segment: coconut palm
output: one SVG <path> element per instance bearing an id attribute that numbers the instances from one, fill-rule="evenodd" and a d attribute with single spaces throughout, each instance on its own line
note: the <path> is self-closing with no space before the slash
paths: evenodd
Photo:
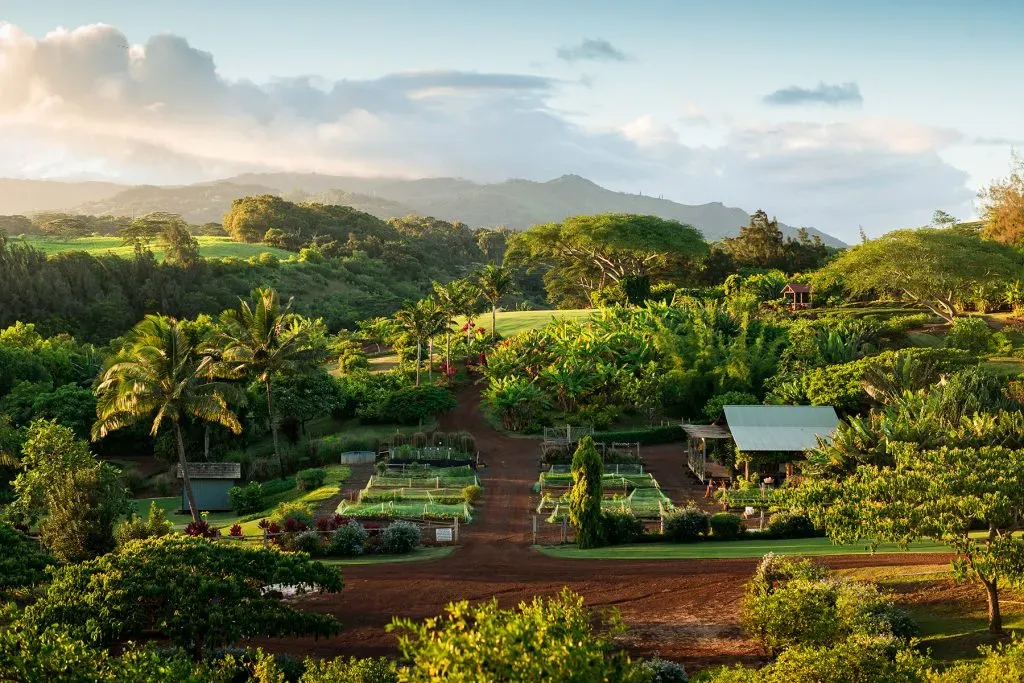
<path id="1" fill-rule="evenodd" d="M 252 301 L 241 300 L 238 308 L 224 311 L 220 317 L 220 328 L 216 342 L 226 374 L 237 377 L 248 376 L 262 384 L 265 391 L 274 451 L 280 475 L 284 476 L 278 437 L 278 419 L 272 394 L 272 378 L 277 374 L 304 372 L 316 366 L 323 358 L 323 350 L 310 344 L 309 328 L 299 316 L 291 311 L 292 300 L 283 305 L 275 290 L 261 288 L 254 291 Z"/>
<path id="2" fill-rule="evenodd" d="M 430 297 L 414 303 L 407 303 L 395 313 L 394 318 L 396 323 L 408 340 L 415 341 L 417 351 L 416 360 L 416 374 L 415 383 L 418 388 L 420 384 L 423 344 L 430 343 L 431 339 L 442 331 L 443 324 L 443 316 L 436 301 Z"/>
<path id="3" fill-rule="evenodd" d="M 196 522 L 199 518 L 188 469 L 181 427 L 182 419 L 189 417 L 222 425 L 237 434 L 242 428 L 238 418 L 230 409 L 225 397 L 231 388 L 216 379 L 216 364 L 211 357 L 200 352 L 198 341 L 190 336 L 178 321 L 167 317 L 149 315 L 128 334 L 128 343 L 104 370 L 96 390 L 98 396 L 97 419 L 91 430 L 94 441 L 118 429 L 152 418 L 151 435 L 155 436 L 166 422 L 170 422 L 174 431 L 182 477 L 191 515 Z"/>
<path id="4" fill-rule="evenodd" d="M 434 282 L 434 295 L 440 307 L 447 319 L 444 330 L 446 338 L 446 365 L 451 367 L 451 331 L 450 326 L 456 317 L 462 315 L 466 317 L 467 323 L 467 355 L 469 351 L 472 317 L 476 310 L 476 305 L 480 295 L 478 288 L 467 280 L 456 280 L 442 285 Z"/>
<path id="5" fill-rule="evenodd" d="M 510 268 L 491 263 L 476 271 L 476 283 L 483 297 L 492 305 L 492 326 L 491 333 L 492 339 L 496 338 L 496 313 L 498 305 L 503 298 L 513 293 L 516 289 L 514 273 Z"/>

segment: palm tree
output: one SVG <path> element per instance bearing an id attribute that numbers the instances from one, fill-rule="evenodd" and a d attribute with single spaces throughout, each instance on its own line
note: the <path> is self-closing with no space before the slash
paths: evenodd
<path id="1" fill-rule="evenodd" d="M 98 396 L 97 419 L 91 431 L 94 441 L 116 430 L 152 417 L 151 435 L 156 436 L 163 424 L 169 420 L 174 430 L 183 482 L 193 520 L 198 521 L 199 517 L 189 474 L 181 428 L 182 419 L 188 417 L 219 424 L 237 433 L 241 432 L 241 424 L 229 407 L 225 396 L 231 388 L 216 379 L 216 365 L 213 358 L 200 352 L 198 343 L 173 318 L 149 315 L 129 333 L 128 343 L 103 372 L 96 390 Z"/>
<path id="2" fill-rule="evenodd" d="M 322 350 L 311 346 L 308 327 L 291 309 L 292 300 L 283 306 L 275 290 L 259 288 L 253 292 L 253 302 L 242 300 L 238 308 L 224 311 L 220 317 L 221 329 L 216 340 L 228 376 L 249 376 L 264 385 L 275 457 L 278 463 L 280 477 L 284 476 L 278 437 L 278 421 L 272 394 L 271 378 L 281 373 L 303 372 L 314 366 L 321 360 Z"/>
<path id="3" fill-rule="evenodd" d="M 467 320 L 467 355 L 469 350 L 471 328 L 469 328 L 480 294 L 476 286 L 467 280 L 456 280 L 442 285 L 434 282 L 435 296 L 443 313 L 446 318 L 444 328 L 446 339 L 446 363 L 450 368 L 451 362 L 451 331 L 450 326 L 458 315 L 464 315 Z"/>
<path id="4" fill-rule="evenodd" d="M 434 299 L 427 298 L 414 303 L 406 303 L 394 316 L 395 321 L 406 337 L 416 343 L 417 352 L 416 359 L 416 374 L 415 385 L 419 387 L 422 361 L 423 344 L 441 331 L 443 315 Z"/>
<path id="5" fill-rule="evenodd" d="M 492 328 L 491 333 L 492 339 L 496 338 L 496 313 L 498 305 L 505 296 L 512 294 L 515 290 L 515 280 L 513 271 L 509 267 L 501 266 L 490 263 L 476 272 L 476 283 L 482 295 L 492 306 Z"/>

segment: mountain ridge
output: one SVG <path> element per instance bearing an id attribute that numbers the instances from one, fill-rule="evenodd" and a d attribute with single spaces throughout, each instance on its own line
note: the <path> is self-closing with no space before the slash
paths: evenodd
<path id="1" fill-rule="evenodd" d="M 557 221 L 571 215 L 606 212 L 651 214 L 693 225 L 710 241 L 736 235 L 740 227 L 747 224 L 749 213 L 743 209 L 725 206 L 721 201 L 690 206 L 662 198 L 612 191 L 574 173 L 541 182 L 515 178 L 496 183 L 479 183 L 460 178 L 445 177 L 413 179 L 337 176 L 309 173 L 239 174 L 222 180 L 176 186 L 128 185 L 114 183 L 0 179 L 0 214 L 23 214 L 51 210 L 91 214 L 140 215 L 155 211 L 177 212 L 193 223 L 220 222 L 234 199 L 252 194 L 276 194 L 292 201 L 313 201 L 344 204 L 382 218 L 412 214 L 429 215 L 442 220 L 459 220 L 473 227 L 508 227 L 520 231 L 534 224 Z M 846 246 L 841 240 L 813 228 L 806 228 L 811 235 L 818 235 L 829 246 Z M 795 236 L 797 228 L 780 223 L 780 228 L 786 236 Z"/>

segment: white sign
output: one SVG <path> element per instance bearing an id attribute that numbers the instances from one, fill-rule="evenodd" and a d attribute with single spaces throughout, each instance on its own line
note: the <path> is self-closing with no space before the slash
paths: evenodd
<path id="1" fill-rule="evenodd" d="M 453 542 L 453 528 L 438 528 L 435 530 L 436 534 L 436 542 Z"/>

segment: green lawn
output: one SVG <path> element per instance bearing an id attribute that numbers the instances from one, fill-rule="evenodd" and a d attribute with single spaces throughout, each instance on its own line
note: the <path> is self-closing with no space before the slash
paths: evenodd
<path id="1" fill-rule="evenodd" d="M 440 547 L 421 547 L 408 554 L 398 555 L 371 555 L 352 558 L 330 558 L 320 560 L 326 564 L 343 566 L 414 562 L 433 560 L 442 558 L 447 556 L 454 550 L 454 546 L 444 546 Z"/>
<path id="2" fill-rule="evenodd" d="M 557 318 L 564 318 L 576 320 L 589 320 L 595 311 L 594 309 L 572 309 L 566 310 L 510 311 L 499 311 L 497 315 L 497 332 L 504 337 L 512 336 L 528 330 L 542 327 Z M 491 328 L 491 313 L 487 311 L 476 316 L 475 323 L 489 332 Z M 456 323 L 460 328 L 465 322 L 465 318 L 460 318 Z"/>
<path id="3" fill-rule="evenodd" d="M 987 631 L 987 617 L 983 588 L 978 583 L 969 583 L 959 590 L 954 588 L 952 596 L 947 593 L 955 585 L 953 573 L 948 565 L 910 565 L 895 567 L 868 567 L 839 570 L 834 572 L 849 578 L 875 583 L 888 592 L 908 611 L 921 631 L 919 649 L 930 652 L 933 657 L 945 663 L 965 659 L 978 659 L 978 646 L 999 644 L 1006 639 L 991 636 Z M 1024 635 L 1024 605 L 1020 593 L 1004 586 L 1000 591 L 1000 605 L 1004 628 L 1017 637 Z"/>
<path id="4" fill-rule="evenodd" d="M 315 508 L 319 503 L 330 498 L 338 493 L 341 486 L 351 475 L 350 467 L 340 465 L 327 466 L 327 479 L 322 487 L 305 493 L 296 488 L 265 499 L 265 508 L 260 512 L 242 516 L 234 512 L 212 512 L 207 514 L 207 521 L 213 526 L 220 528 L 229 527 L 236 523 L 240 523 L 245 535 L 256 535 L 260 533 L 258 525 L 259 519 L 269 515 L 275 506 L 283 502 L 306 502 Z M 161 497 L 163 498 L 137 499 L 132 501 L 134 509 L 139 515 L 145 517 L 153 500 L 167 515 L 168 519 L 178 527 L 184 527 L 191 519 L 190 514 L 179 514 L 180 497 Z"/>
<path id="5" fill-rule="evenodd" d="M 24 239 L 27 244 L 48 254 L 53 254 L 70 251 L 84 251 L 97 255 L 111 253 L 123 256 L 131 256 L 134 252 L 133 246 L 122 246 L 120 238 L 112 236 L 86 237 L 65 241 L 47 237 L 29 236 Z M 201 256 L 209 258 L 235 257 L 247 259 L 265 252 L 273 254 L 282 260 L 294 254 L 285 250 L 258 244 L 250 244 L 235 242 L 230 237 L 198 236 Z M 154 244 L 151 249 L 158 260 L 163 259 L 163 250 Z"/>
<path id="6" fill-rule="evenodd" d="M 809 556 L 866 554 L 871 552 L 866 546 L 835 546 L 826 538 L 774 540 L 765 539 L 724 542 L 706 542 L 687 544 L 656 543 L 627 545 L 584 550 L 580 550 L 571 545 L 561 546 L 535 546 L 539 551 L 549 556 L 568 559 L 617 559 L 621 560 L 758 558 L 770 552 L 786 555 Z M 931 542 L 912 543 L 906 551 L 895 545 L 883 544 L 876 549 L 875 553 L 948 553 L 950 549 Z"/>

